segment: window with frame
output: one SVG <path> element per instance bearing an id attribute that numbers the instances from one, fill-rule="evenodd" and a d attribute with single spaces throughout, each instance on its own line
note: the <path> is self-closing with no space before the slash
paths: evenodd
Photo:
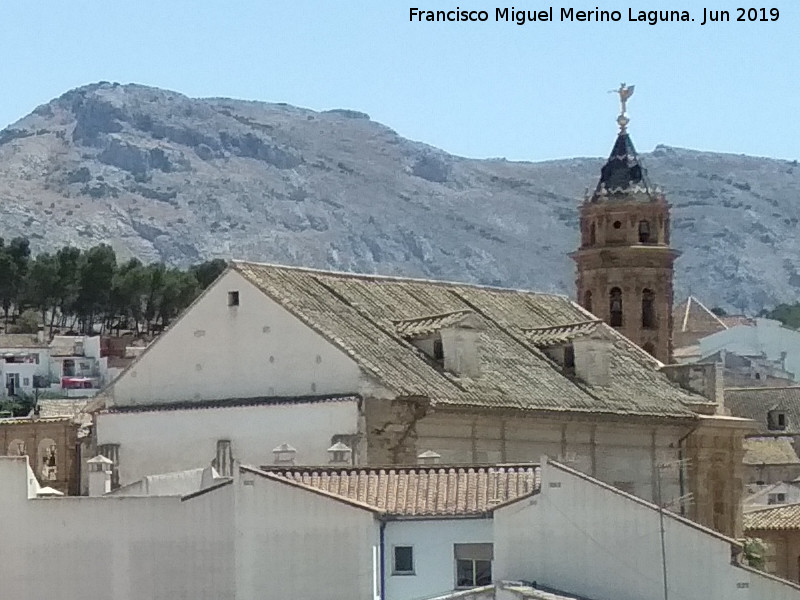
<path id="1" fill-rule="evenodd" d="M 488 585 L 492 583 L 493 544 L 489 543 L 469 543 L 467 544 L 454 544 L 454 549 L 456 576 L 456 588 L 467 588 Z"/>
<path id="2" fill-rule="evenodd" d="M 413 546 L 394 546 L 393 551 L 393 566 L 392 575 L 414 575 Z"/>
<path id="3" fill-rule="evenodd" d="M 786 502 L 786 497 L 785 493 L 772 493 L 768 495 L 768 505 L 779 504 Z"/>

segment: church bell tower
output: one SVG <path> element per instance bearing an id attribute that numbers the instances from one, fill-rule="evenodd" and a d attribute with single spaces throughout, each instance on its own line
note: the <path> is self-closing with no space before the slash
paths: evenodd
<path id="1" fill-rule="evenodd" d="M 669 206 L 664 195 L 651 185 L 627 131 L 626 102 L 633 93 L 633 87 L 622 84 L 619 90 L 621 111 L 617 120 L 620 130 L 608 160 L 602 168 L 599 182 L 594 192 L 587 195 L 580 208 L 581 241 L 579 249 L 571 255 L 577 266 L 577 299 L 579 304 L 616 329 L 662 362 L 670 363 L 672 351 L 671 328 L 673 297 L 673 263 L 679 253 L 669 247 L 670 235 Z"/>

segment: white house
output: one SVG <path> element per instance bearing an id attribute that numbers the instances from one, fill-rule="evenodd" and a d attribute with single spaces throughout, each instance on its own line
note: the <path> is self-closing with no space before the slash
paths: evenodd
<path id="1" fill-rule="evenodd" d="M 0 381 L 2 385 L 1 395 L 6 396 L 12 393 L 16 394 L 21 392 L 31 395 L 34 391 L 34 378 L 38 376 L 46 379 L 49 375 L 49 354 L 42 330 L 38 335 L 32 334 L 0 334 Z"/>
<path id="2" fill-rule="evenodd" d="M 800 332 L 783 326 L 779 321 L 757 317 L 752 324 L 737 325 L 699 339 L 699 356 L 708 357 L 726 351 L 742 357 L 753 357 L 757 363 L 762 364 L 765 370 L 754 372 L 759 378 L 773 376 L 786 379 L 790 374 L 796 377 L 800 374 Z"/>
<path id="3" fill-rule="evenodd" d="M 235 261 L 95 402 L 97 451 L 114 460 L 120 486 L 151 472 L 198 467 L 206 462 L 219 441 L 229 441 L 234 455 L 243 463 L 267 464 L 273 449 L 285 443 L 296 449 L 296 464 L 328 463 L 327 450 L 341 441 L 352 450 L 352 462 L 359 465 L 413 464 L 421 453 L 434 450 L 448 464 L 536 461 L 543 453 L 568 460 L 578 468 L 645 498 L 653 498 L 656 482 L 655 463 L 691 458 L 683 472 L 677 467 L 662 475 L 664 497 L 677 499 L 693 492 L 694 502 L 683 507 L 687 514 L 731 534 L 741 530 L 741 464 L 737 453 L 750 422 L 721 416 L 712 374 L 701 371 L 680 375 L 680 365 L 663 371 L 662 364 L 564 296 L 445 282 L 331 272 Z"/>
<path id="4" fill-rule="evenodd" d="M 532 466 L 455 468 L 435 466 L 397 470 L 261 469 L 236 465 L 232 477 L 219 477 L 211 469 L 151 479 L 112 494 L 88 497 L 60 497 L 39 486 L 24 457 L 0 457 L 0 511 L 6 515 L 0 540 L 0 575 L 4 595 L 22 600 L 104 598 L 165 600 L 180 597 L 214 600 L 277 598 L 380 600 L 415 600 L 419 598 L 581 598 L 587 600 L 663 600 L 665 575 L 670 597 L 685 600 L 798 600 L 799 586 L 742 566 L 739 543 L 567 467 L 544 461 L 539 471 Z M 109 485 L 106 459 L 93 460 L 91 478 Z M 556 597 L 537 592 L 541 588 L 563 591 Z M 518 587 L 502 583 L 509 581 L 526 582 Z M 453 588 L 472 590 L 453 595 Z"/>

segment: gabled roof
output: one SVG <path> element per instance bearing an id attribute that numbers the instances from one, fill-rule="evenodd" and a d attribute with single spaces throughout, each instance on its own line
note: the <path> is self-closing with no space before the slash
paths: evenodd
<path id="1" fill-rule="evenodd" d="M 396 331 L 401 337 L 410 338 L 428 335 L 444 328 L 460 324 L 466 320 L 470 315 L 474 315 L 473 311 L 469 310 L 461 310 L 438 315 L 427 316 L 411 319 L 398 320 L 394 322 Z"/>
<path id="2" fill-rule="evenodd" d="M 399 467 L 288 467 L 262 466 L 261 470 L 296 483 L 349 500 L 373 507 L 388 515 L 407 517 L 441 517 L 472 516 L 484 514 L 500 504 L 535 493 L 539 488 L 538 466 L 530 464 L 488 466 L 443 466 L 439 465 Z"/>
<path id="3" fill-rule="evenodd" d="M 677 305 L 673 310 L 673 318 L 675 331 L 684 332 L 701 333 L 705 335 L 729 328 L 723 321 L 696 298 L 692 296 L 688 296 L 686 300 Z"/>
<path id="4" fill-rule="evenodd" d="M 744 513 L 744 528 L 746 532 L 756 530 L 800 530 L 800 503 L 779 505 L 763 509 L 749 511 Z"/>
<path id="5" fill-rule="evenodd" d="M 521 330 L 526 340 L 535 346 L 542 347 L 566 343 L 577 337 L 590 334 L 596 329 L 600 322 L 599 320 L 592 320 L 563 325 L 526 329 Z"/>
<path id="6" fill-rule="evenodd" d="M 611 380 L 608 386 L 592 386 L 564 374 L 547 356 L 526 338 L 533 329 L 572 326 L 593 317 L 564 296 L 456 283 L 340 273 L 246 262 L 233 262 L 232 268 L 265 294 L 347 354 L 368 374 L 397 395 L 427 398 L 433 406 L 465 406 L 693 419 L 695 414 L 686 406 L 706 401 L 675 386 L 658 369 L 659 363 L 605 324 L 597 324 L 595 334 L 609 339 Z M 398 323 L 437 316 L 460 314 L 471 310 L 481 327 L 481 374 L 477 377 L 457 377 L 441 369 L 397 331 Z"/>
<path id="7" fill-rule="evenodd" d="M 745 465 L 800 465 L 800 459 L 794 449 L 791 442 L 791 438 L 787 437 L 757 437 L 745 438 L 743 442 L 745 453 L 743 460 Z"/>
<path id="8" fill-rule="evenodd" d="M 764 387 L 726 388 L 724 394 L 726 407 L 730 409 L 733 416 L 751 419 L 757 423 L 761 431 L 765 433 L 770 432 L 768 428 L 768 418 L 769 412 L 775 410 L 784 412 L 788 421 L 785 430 L 773 431 L 771 433 L 790 435 L 800 434 L 800 386 L 790 386 L 788 387 Z"/>

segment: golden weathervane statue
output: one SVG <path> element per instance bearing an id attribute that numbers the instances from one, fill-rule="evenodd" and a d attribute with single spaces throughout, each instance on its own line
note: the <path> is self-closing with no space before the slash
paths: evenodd
<path id="1" fill-rule="evenodd" d="M 613 91 L 619 94 L 621 107 L 620 115 L 618 116 L 617 121 L 620 127 L 621 133 L 625 133 L 627 125 L 630 121 L 626 115 L 626 107 L 628 99 L 633 95 L 635 87 L 634 85 L 628 86 L 624 83 L 621 83 L 620 88 Z"/>

